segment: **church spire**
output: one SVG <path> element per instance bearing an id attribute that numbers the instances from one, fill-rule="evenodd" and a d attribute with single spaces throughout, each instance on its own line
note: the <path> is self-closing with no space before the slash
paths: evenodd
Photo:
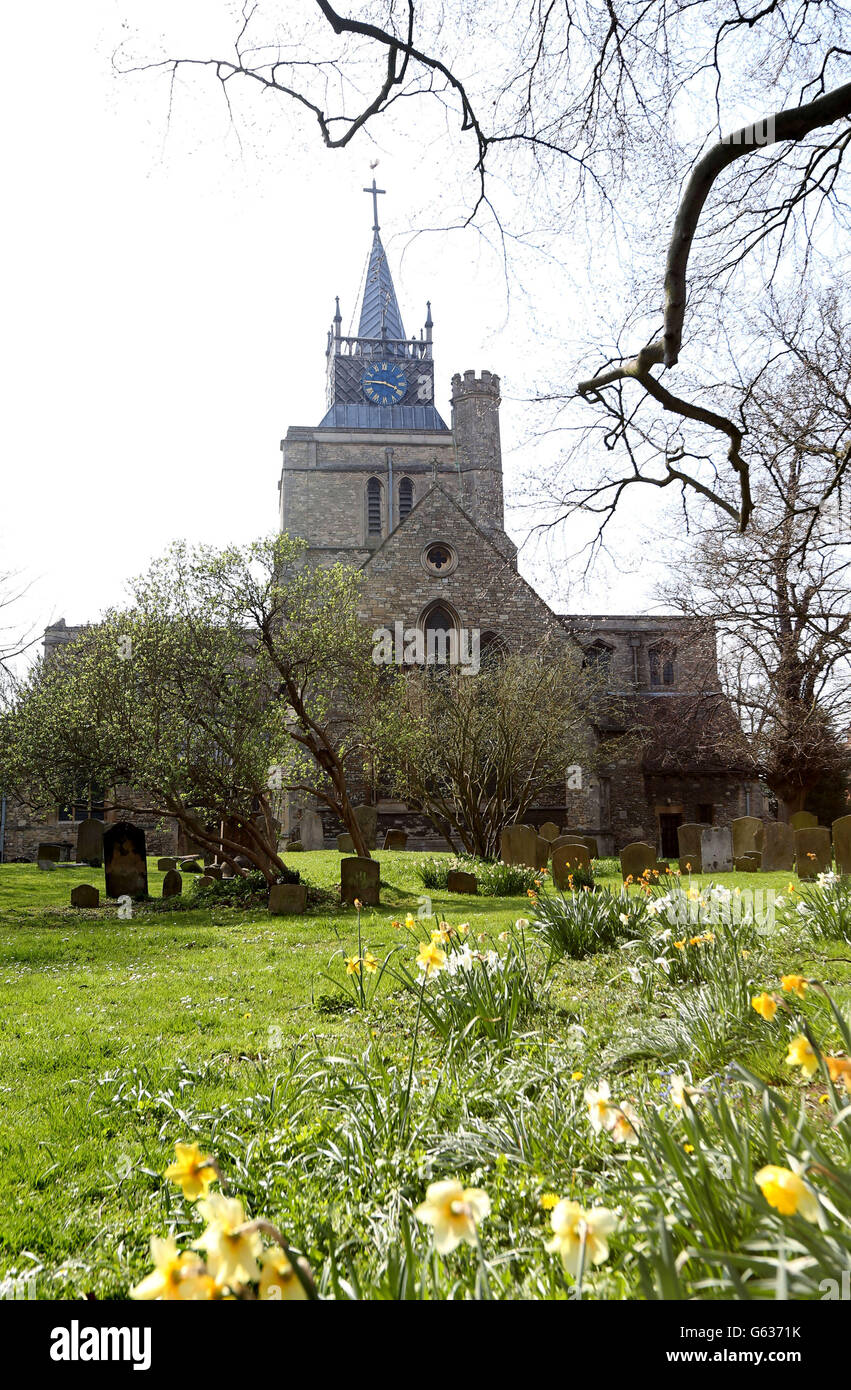
<path id="1" fill-rule="evenodd" d="M 404 340 L 405 333 L 386 254 L 380 236 L 380 227 L 378 217 L 378 196 L 386 191 L 377 188 L 374 177 L 371 186 L 362 191 L 371 194 L 373 201 L 373 240 L 366 277 L 357 337 L 387 340 Z"/>

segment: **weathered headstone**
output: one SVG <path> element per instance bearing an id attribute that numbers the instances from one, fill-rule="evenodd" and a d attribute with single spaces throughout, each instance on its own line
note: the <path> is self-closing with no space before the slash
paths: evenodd
<path id="1" fill-rule="evenodd" d="M 96 818 L 88 818 L 79 823 L 77 832 L 76 855 L 76 862 L 99 868 L 103 862 L 103 845 L 104 823 Z"/>
<path id="2" fill-rule="evenodd" d="M 165 873 L 169 871 L 177 869 L 177 860 L 173 857 L 163 857 L 158 859 L 157 864 L 157 870 Z"/>
<path id="3" fill-rule="evenodd" d="M 728 827 L 711 826 L 703 829 L 701 836 L 701 864 L 703 873 L 731 872 L 733 868 L 733 855 L 732 834 Z"/>
<path id="4" fill-rule="evenodd" d="M 236 873 L 232 865 L 226 862 L 222 867 L 222 878 L 226 879 L 235 878 Z"/>
<path id="5" fill-rule="evenodd" d="M 777 821 L 765 822 L 761 868 L 762 872 L 792 871 L 794 865 L 795 849 L 795 833 L 790 824 Z"/>
<path id="6" fill-rule="evenodd" d="M 838 873 L 845 875 L 851 874 L 851 815 L 846 815 L 833 821 L 832 830 L 834 851 Z"/>
<path id="7" fill-rule="evenodd" d="M 79 884 L 72 889 L 70 897 L 71 906 L 78 908 L 97 908 L 99 904 L 99 890 L 95 886 L 87 884 Z"/>
<path id="8" fill-rule="evenodd" d="M 501 833 L 500 856 L 502 862 L 512 865 L 522 865 L 533 868 L 537 867 L 536 858 L 536 846 L 538 837 L 534 829 L 526 825 L 516 824 L 505 827 Z"/>
<path id="9" fill-rule="evenodd" d="M 830 832 L 826 827 L 815 826 L 798 829 L 794 831 L 795 844 L 796 871 L 800 879 L 815 879 L 818 874 L 829 871 L 832 866 L 832 852 Z"/>
<path id="10" fill-rule="evenodd" d="M 550 842 L 554 841 L 559 835 L 559 828 L 553 821 L 548 821 L 539 827 L 538 834 Z"/>
<path id="11" fill-rule="evenodd" d="M 211 875 L 204 874 L 196 879 L 196 888 L 200 890 L 208 888 L 216 881 Z"/>
<path id="12" fill-rule="evenodd" d="M 590 856 L 584 844 L 575 843 L 562 845 L 553 849 L 551 869 L 554 885 L 561 891 L 569 886 L 569 876 L 580 868 L 590 869 Z"/>
<path id="13" fill-rule="evenodd" d="M 52 843 L 42 843 L 38 845 L 37 856 L 38 861 L 59 863 L 61 856 L 61 848 L 58 844 Z"/>
<path id="14" fill-rule="evenodd" d="M 732 833 L 733 853 L 734 858 L 761 852 L 764 838 L 764 825 L 760 818 L 753 816 L 744 816 L 732 820 L 730 828 Z"/>
<path id="15" fill-rule="evenodd" d="M 186 859 L 180 861 L 179 869 L 182 873 L 201 874 L 202 870 L 200 866 L 195 859 Z"/>
<path id="16" fill-rule="evenodd" d="M 447 876 L 447 890 L 454 893 L 467 894 L 478 894 L 478 882 L 475 875 L 466 871 L 450 870 Z"/>
<path id="17" fill-rule="evenodd" d="M 126 895 L 134 899 L 146 897 L 148 893 L 145 832 L 130 822 L 119 822 L 106 827 L 103 838 L 106 897 L 117 898 Z"/>
<path id="18" fill-rule="evenodd" d="M 808 828 L 816 828 L 818 825 L 818 819 L 816 815 L 807 811 L 799 811 L 790 815 L 789 822 L 793 830 Z"/>
<path id="19" fill-rule="evenodd" d="M 223 865 L 211 864 L 205 867 L 205 876 L 213 879 L 217 881 L 221 880 L 223 876 Z"/>
<path id="20" fill-rule="evenodd" d="M 174 867 L 166 871 L 163 881 L 162 888 L 162 897 L 167 898 L 182 895 L 182 875 Z"/>
<path id="21" fill-rule="evenodd" d="M 684 823 L 677 826 L 678 846 L 679 853 L 678 860 L 681 873 L 692 872 L 697 873 L 701 872 L 701 835 L 706 826 L 700 823 Z"/>
<path id="22" fill-rule="evenodd" d="M 635 841 L 623 848 L 620 852 L 620 861 L 623 879 L 632 878 L 633 881 L 639 881 L 648 871 L 648 879 L 656 868 L 657 858 L 655 848 L 645 842 Z"/>
<path id="23" fill-rule="evenodd" d="M 358 898 L 364 905 L 379 905 L 379 891 L 380 871 L 378 861 L 356 856 L 341 860 L 341 902 L 353 903 Z"/>
<path id="24" fill-rule="evenodd" d="M 404 851 L 407 846 L 408 836 L 406 831 L 391 828 L 387 830 L 384 840 L 383 849 Z"/>
<path id="25" fill-rule="evenodd" d="M 575 832 L 561 835 L 551 842 L 550 848 L 552 853 L 556 848 L 560 848 L 566 845 L 573 845 L 588 848 L 585 838 L 579 838 Z"/>
<path id="26" fill-rule="evenodd" d="M 354 855 L 354 844 L 351 835 L 346 832 L 337 836 L 337 849 L 341 854 Z"/>
<path id="27" fill-rule="evenodd" d="M 734 869 L 738 872 L 759 872 L 761 865 L 761 854 L 756 853 L 734 856 Z"/>
<path id="28" fill-rule="evenodd" d="M 271 915 L 280 915 L 303 914 L 306 908 L 306 898 L 307 890 L 306 885 L 300 884 L 284 883 L 282 884 L 273 884 L 270 889 L 269 900 L 269 911 Z"/>
<path id="29" fill-rule="evenodd" d="M 534 867 L 538 869 L 545 869 L 548 865 L 550 853 L 551 845 L 549 841 L 540 835 L 536 835 L 535 846 L 535 860 Z"/>
<path id="30" fill-rule="evenodd" d="M 314 810 L 304 810 L 300 822 L 300 833 L 301 843 L 304 851 L 317 851 L 324 849 L 324 829 L 322 819 L 318 812 Z"/>
<path id="31" fill-rule="evenodd" d="M 354 815 L 360 828 L 361 833 L 366 848 L 370 849 L 375 848 L 378 816 L 377 807 L 368 805 L 364 805 L 354 808 Z"/>
<path id="32" fill-rule="evenodd" d="M 583 836 L 582 840 L 588 850 L 591 857 L 594 858 L 599 858 L 598 842 L 596 837 L 588 836 Z"/>

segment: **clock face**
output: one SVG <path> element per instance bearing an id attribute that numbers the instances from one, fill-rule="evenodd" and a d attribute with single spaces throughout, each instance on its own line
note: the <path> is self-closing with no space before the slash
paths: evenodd
<path id="1" fill-rule="evenodd" d="M 398 403 L 407 393 L 407 381 L 401 368 L 393 362 L 381 361 L 373 364 L 364 371 L 361 384 L 363 392 L 368 401 L 379 406 L 388 406 Z"/>

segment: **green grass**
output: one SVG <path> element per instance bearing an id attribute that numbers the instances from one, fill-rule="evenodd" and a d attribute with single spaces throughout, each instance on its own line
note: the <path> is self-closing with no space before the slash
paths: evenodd
<path id="1" fill-rule="evenodd" d="M 370 1013 L 356 1011 L 324 976 L 335 952 L 355 950 L 358 930 L 355 909 L 337 907 L 274 919 L 263 909 L 204 908 L 148 913 L 139 905 L 130 920 L 119 920 L 114 902 L 85 913 L 68 907 L 71 886 L 84 881 L 103 886 L 102 870 L 0 866 L 0 1087 L 3 1091 L 0 1118 L 0 1268 L 8 1274 L 35 1267 L 40 1296 L 121 1295 L 145 1271 L 147 1237 L 182 1216 L 158 1178 L 178 1139 L 199 1132 L 205 1140 L 230 1124 L 236 1150 L 267 1141 L 275 1108 L 269 1109 L 277 1078 L 310 1049 L 357 1059 L 370 1047 L 387 1061 L 403 1063 L 409 1054 L 414 1008 L 386 976 Z M 654 1005 L 642 1005 L 625 972 L 623 954 L 613 949 L 581 961 L 559 961 L 550 982 L 546 1038 L 533 1043 L 532 1054 L 551 1043 L 573 1048 L 578 1024 L 583 1029 L 581 1053 L 597 1057 Z M 416 910 L 424 892 L 413 871 L 418 855 L 380 851 L 382 906 L 362 914 L 363 944 L 379 958 L 401 943 L 410 968 L 416 951 L 406 932 L 392 928 L 391 919 Z M 434 912 L 496 940 L 518 917 L 530 915 L 528 898 L 486 899 L 431 892 Z M 841 949 L 781 938 L 767 942 L 767 969 L 816 971 L 848 998 L 849 965 Z M 311 884 L 331 889 L 339 881 L 339 854 L 329 851 L 287 856 Z M 786 890 L 791 874 L 716 876 L 730 888 Z M 436 1038 L 425 1029 L 417 1067 L 440 1068 L 443 1058 Z M 766 1074 L 779 1072 L 777 1048 L 764 1047 L 749 1058 Z M 149 891 L 158 897 L 164 877 L 149 860 Z M 534 967 L 542 980 L 546 951 L 534 949 Z M 618 891 L 619 878 L 599 880 Z M 448 1133 L 459 1122 L 447 1111 Z"/>

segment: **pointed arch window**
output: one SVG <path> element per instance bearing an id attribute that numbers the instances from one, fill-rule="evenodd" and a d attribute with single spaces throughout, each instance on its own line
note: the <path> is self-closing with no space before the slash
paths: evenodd
<path id="1" fill-rule="evenodd" d="M 667 641 L 662 641 L 649 648 L 650 682 L 652 688 L 675 687 L 675 665 L 676 649 L 673 644 Z"/>
<path id="2" fill-rule="evenodd" d="M 398 514 L 400 523 L 406 519 L 413 507 L 414 496 L 412 479 L 404 477 L 400 480 L 399 487 L 399 491 Z"/>
<path id="3" fill-rule="evenodd" d="M 454 664 L 457 660 L 457 623 L 451 611 L 443 604 L 435 603 L 425 613 L 422 620 L 422 628 L 425 639 L 425 658 L 428 665 L 443 665 Z"/>
<path id="4" fill-rule="evenodd" d="M 367 522 L 367 536 L 380 536 L 382 532 L 382 486 L 379 480 L 373 477 L 368 480 L 366 492 Z"/>
<path id="5" fill-rule="evenodd" d="M 585 649 L 583 665 L 589 670 L 604 676 L 610 671 L 613 653 L 612 648 L 600 640 L 596 640 L 590 646 Z"/>

